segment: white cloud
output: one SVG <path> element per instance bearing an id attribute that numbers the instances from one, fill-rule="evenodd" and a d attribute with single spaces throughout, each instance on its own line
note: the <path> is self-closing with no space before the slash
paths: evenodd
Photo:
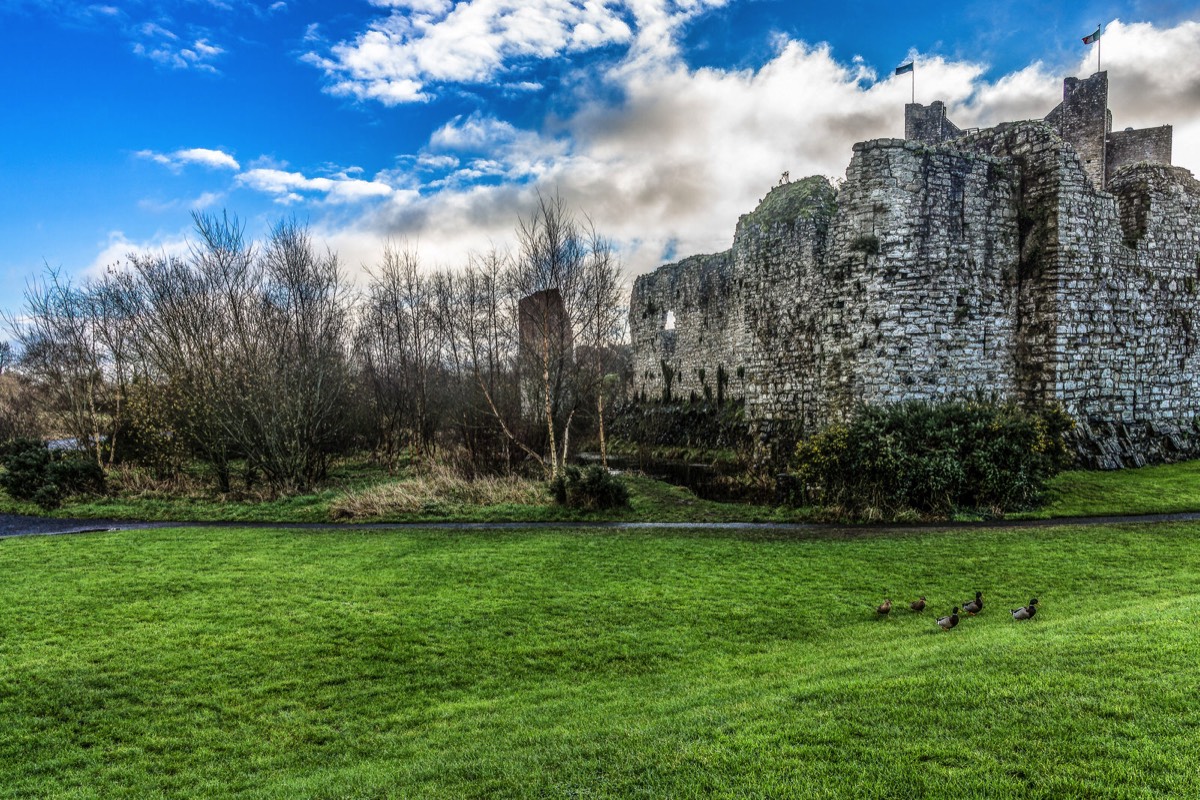
<path id="1" fill-rule="evenodd" d="M 549 58 L 615 45 L 630 45 L 638 60 L 674 54 L 673 36 L 682 23 L 707 9 L 724 4 L 724 0 L 479 0 L 454 4 L 437 0 L 376 0 L 375 5 L 392 10 L 388 16 L 374 22 L 353 40 L 335 44 L 328 55 L 309 53 L 304 60 L 322 69 L 330 79 L 327 91 L 391 105 L 429 100 L 429 87 L 449 83 L 480 83 L 519 66 L 523 60 Z M 510 85 L 517 90 L 533 90 L 537 83 L 518 80 Z"/>
<path id="2" fill-rule="evenodd" d="M 190 42 L 158 22 L 147 21 L 133 27 L 129 35 L 136 39 L 132 46 L 132 50 L 135 54 L 172 69 L 193 69 L 209 72 L 217 72 L 213 62 L 226 52 L 223 48 L 211 42 L 207 36 L 192 38 Z"/>
<path id="3" fill-rule="evenodd" d="M 309 178 L 300 173 L 268 168 L 255 168 L 237 175 L 238 183 L 255 190 L 275 196 L 282 203 L 298 202 L 305 198 L 305 193 L 321 194 L 325 201 L 331 203 L 349 203 L 391 196 L 396 190 L 388 184 L 378 181 L 368 181 L 350 177 L 344 174 L 333 177 L 321 177 Z"/>
<path id="4" fill-rule="evenodd" d="M 222 202 L 225 196 L 224 193 L 216 192 L 204 192 L 189 203 L 190 210 L 201 211 L 210 208 Z"/>
<path id="5" fill-rule="evenodd" d="M 238 162 L 230 155 L 222 151 L 203 148 L 193 148 L 174 152 L 174 158 L 186 163 L 197 163 L 216 168 L 226 168 L 236 170 L 240 168 Z"/>
<path id="6" fill-rule="evenodd" d="M 224 151 L 205 148 L 190 148 L 178 150 L 169 154 L 163 154 L 148 150 L 139 151 L 134 155 L 152 160 L 177 171 L 187 164 L 200 164 L 210 168 L 238 170 L 240 166 L 237 160 L 232 156 Z"/>
<path id="7" fill-rule="evenodd" d="M 83 270 L 81 278 L 100 278 L 111 269 L 119 269 L 128 263 L 128 256 L 135 253 L 149 255 L 163 254 L 183 257 L 188 251 L 187 232 L 181 232 L 160 234 L 140 242 L 131 240 L 121 231 L 111 231 L 103 242 L 99 243 L 99 251 L 93 262 Z"/>

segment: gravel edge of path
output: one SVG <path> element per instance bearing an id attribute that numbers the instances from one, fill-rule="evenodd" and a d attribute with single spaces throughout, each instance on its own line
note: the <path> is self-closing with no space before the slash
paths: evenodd
<path id="1" fill-rule="evenodd" d="M 346 523 L 248 522 L 225 521 L 207 522 L 197 521 L 175 522 L 69 519 L 0 514 L 0 539 L 28 536 L 74 534 L 162 528 L 250 528 L 284 530 L 369 531 L 396 530 L 450 530 L 465 531 L 562 529 L 597 530 L 709 530 L 718 531 L 824 533 L 835 535 L 956 530 L 976 530 L 1124 524 L 1153 524 L 1200 521 L 1200 512 L 1055 518 L 1032 520 L 995 520 L 971 522 L 945 522 L 906 524 L 871 524 L 715 522 L 438 522 Z"/>

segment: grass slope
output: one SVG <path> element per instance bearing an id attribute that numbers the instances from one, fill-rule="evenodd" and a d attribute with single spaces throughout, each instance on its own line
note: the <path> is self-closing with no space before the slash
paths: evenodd
<path id="1" fill-rule="evenodd" d="M 1051 481 L 1047 502 L 1043 508 L 1023 516 L 1043 518 L 1075 516 L 1100 516 L 1124 514 L 1170 513 L 1200 510 L 1200 460 L 1173 464 L 1112 471 L 1094 471 L 1074 470 L 1062 473 Z"/>
<path id="2" fill-rule="evenodd" d="M 1200 525 L 804 538 L 691 534 L 536 532 L 527 533 L 156 531 L 0 540 L 0 798 L 195 796 L 224 797 L 1044 797 L 1135 798 L 1200 796 L 1199 696 Z M 939 612 L 980 588 L 988 608 L 950 633 L 937 632 L 931 613 L 875 619 L 872 607 L 887 595 L 900 602 L 923 592 Z M 1031 623 L 1012 623 L 1006 609 L 1039 596 L 1043 610 Z"/>

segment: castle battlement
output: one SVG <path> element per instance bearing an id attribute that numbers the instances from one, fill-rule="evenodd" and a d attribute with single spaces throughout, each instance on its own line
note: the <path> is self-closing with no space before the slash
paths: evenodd
<path id="1" fill-rule="evenodd" d="M 1104 189 L 1118 169 L 1131 164 L 1143 162 L 1171 164 L 1174 129 L 1169 125 L 1137 130 L 1127 128 L 1121 131 L 1112 131 L 1112 114 L 1108 107 L 1108 74 L 1103 70 L 1083 79 L 1071 77 L 1065 79 L 1063 85 L 1063 101 L 1045 116 L 1044 121 L 1063 140 L 1070 143 L 1080 157 L 1085 173 L 1095 188 Z M 939 145 L 974 133 L 959 128 L 947 118 L 945 103 L 936 100 L 927 106 L 913 102 L 905 105 L 905 139 Z"/>
<path id="2" fill-rule="evenodd" d="M 712 395 L 720 379 L 725 396 L 744 397 L 747 416 L 767 442 L 781 424 L 810 431 L 853 414 L 858 405 L 991 394 L 1029 404 L 1058 403 L 1078 422 L 1076 446 L 1084 464 L 1114 467 L 1200 455 L 1200 184 L 1188 171 L 1169 165 L 1170 128 L 1110 134 L 1105 73 L 1065 84 L 1063 104 L 1043 120 L 1001 124 L 984 130 L 963 131 L 945 119 L 944 108 L 906 106 L 906 138 L 857 143 L 840 188 L 817 176 L 779 186 L 738 223 L 730 251 L 693 257 L 637 278 L 631 301 L 630 322 L 638 392 L 650 398 Z"/>

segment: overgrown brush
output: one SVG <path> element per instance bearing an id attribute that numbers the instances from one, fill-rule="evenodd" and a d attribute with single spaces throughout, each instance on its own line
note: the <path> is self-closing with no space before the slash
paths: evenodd
<path id="1" fill-rule="evenodd" d="M 607 469 L 599 465 L 593 465 L 583 470 L 571 465 L 563 470 L 550 484 L 550 493 L 558 504 L 582 510 L 601 510 L 629 507 L 629 492 L 624 483 Z"/>
<path id="2" fill-rule="evenodd" d="M 375 518 L 401 514 L 438 514 L 461 510 L 465 508 L 510 504 L 532 506 L 550 505 L 542 482 L 512 475 L 500 477 L 484 476 L 469 478 L 446 466 L 436 466 L 426 472 L 350 493 L 333 503 L 329 511 L 334 518 L 347 519 Z"/>
<path id="3" fill-rule="evenodd" d="M 0 474 L 0 487 L 14 499 L 33 502 L 46 511 L 59 507 L 65 498 L 77 494 L 104 492 L 104 474 L 99 465 L 85 454 L 67 451 L 52 451 L 41 441 L 29 439 L 15 439 L 0 445 L 0 465 L 5 469 Z"/>
<path id="4" fill-rule="evenodd" d="M 1057 407 L 1027 412 L 1014 404 L 974 401 L 931 403 L 915 401 L 890 406 L 861 408 L 851 422 L 831 426 L 797 444 L 793 470 L 795 493 L 793 502 L 840 508 L 849 516 L 875 519 L 913 512 L 946 514 L 965 509 L 1001 512 L 1031 507 L 1042 499 L 1048 479 L 1071 463 L 1072 455 L 1065 439 L 1074 422 Z"/>

